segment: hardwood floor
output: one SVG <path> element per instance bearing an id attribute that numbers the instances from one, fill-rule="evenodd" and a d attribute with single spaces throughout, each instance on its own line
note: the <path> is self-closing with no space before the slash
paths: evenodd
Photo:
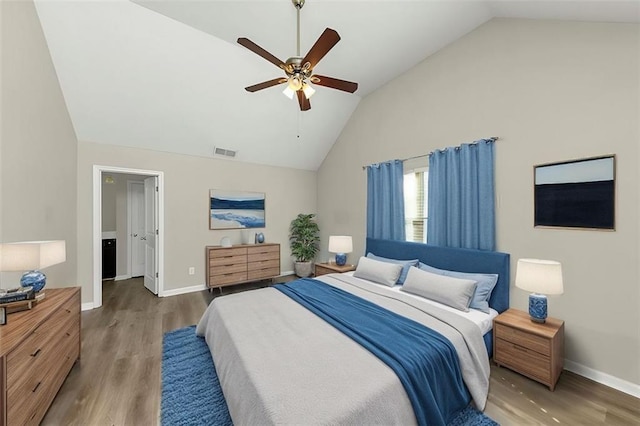
<path id="1" fill-rule="evenodd" d="M 140 278 L 116 282 L 104 282 L 103 287 L 103 307 L 82 313 L 82 359 L 75 365 L 43 421 L 42 425 L 158 425 L 161 385 L 160 376 L 163 333 L 181 327 L 196 324 L 208 304 L 217 293 L 199 292 L 159 299 L 145 289 Z M 492 365 L 489 397 L 485 413 L 502 425 L 640 425 L 640 400 L 566 371 L 562 373 L 555 391 L 551 392 L 544 386 L 509 370 Z M 224 289 L 223 294 L 265 285 L 259 283 Z"/>

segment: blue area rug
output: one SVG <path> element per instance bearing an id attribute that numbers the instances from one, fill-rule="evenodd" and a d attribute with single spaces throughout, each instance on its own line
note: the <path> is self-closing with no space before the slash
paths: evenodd
<path id="1" fill-rule="evenodd" d="M 162 374 L 161 422 L 163 426 L 186 425 L 231 426 L 232 423 L 207 344 L 204 339 L 195 335 L 195 326 L 189 326 L 165 334 L 163 341 Z M 493 420 L 471 407 L 467 407 L 458 413 L 448 426 L 494 426 L 498 424 Z"/>

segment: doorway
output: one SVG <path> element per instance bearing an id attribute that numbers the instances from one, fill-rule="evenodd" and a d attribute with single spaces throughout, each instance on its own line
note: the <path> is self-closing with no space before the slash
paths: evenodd
<path id="1" fill-rule="evenodd" d="M 164 183 L 163 172 L 156 171 L 94 165 L 93 182 L 94 205 L 93 212 L 93 236 L 94 240 L 93 275 L 93 309 L 102 306 L 102 232 L 101 228 L 102 220 L 102 181 L 105 174 L 134 175 L 140 179 L 127 182 L 127 223 L 126 238 L 127 256 L 127 276 L 143 276 L 145 286 L 149 291 L 163 297 L 164 253 Z"/>

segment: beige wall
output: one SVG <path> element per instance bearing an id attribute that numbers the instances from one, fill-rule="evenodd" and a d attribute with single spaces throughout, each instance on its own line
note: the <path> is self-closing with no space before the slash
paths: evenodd
<path id="1" fill-rule="evenodd" d="M 78 147 L 78 236 L 79 241 L 78 276 L 83 285 L 83 302 L 93 301 L 92 280 L 92 176 L 93 164 L 164 172 L 165 186 L 165 276 L 164 289 L 169 290 L 205 284 L 204 247 L 208 245 L 218 245 L 222 236 L 229 236 L 234 244 L 242 243 L 244 238 L 248 238 L 250 233 L 243 230 L 209 231 L 208 214 L 209 190 L 214 188 L 266 192 L 266 228 L 258 230 L 264 233 L 267 242 L 281 243 L 281 271 L 289 271 L 293 269 L 288 243 L 288 228 L 290 222 L 299 212 L 316 212 L 316 173 L 307 171 L 182 155 L 115 146 L 81 141 Z M 196 275 L 188 275 L 188 269 L 195 266 Z"/>
<path id="2" fill-rule="evenodd" d="M 635 384 L 640 384 L 640 277 L 637 265 L 639 257 L 639 144 L 640 26 L 629 24 L 601 24 L 494 19 L 363 99 L 318 172 L 319 221 L 325 243 L 329 234 L 354 234 L 355 257 L 363 253 L 365 232 L 366 177 L 361 165 L 427 153 L 434 149 L 496 135 L 502 139 L 496 143 L 497 226 L 498 249 L 512 254 L 512 281 L 518 257 L 552 258 L 564 264 L 565 295 L 549 297 L 550 315 L 566 320 L 566 359 Z M 533 165 L 599 155 L 617 154 L 616 232 L 533 229 Z M 511 287 L 511 305 L 527 310 L 527 292 Z"/>
<path id="3" fill-rule="evenodd" d="M 0 160 L 0 190 L 2 201 L 2 213 L 0 227 L 2 242 L 29 240 L 60 239 L 66 240 L 67 262 L 43 270 L 48 276 L 48 287 L 76 286 L 76 151 L 77 141 L 33 3 L 29 1 L 17 2 L 1 2 L 1 45 L 2 57 L 1 82 L 2 124 L 0 132 L 2 142 Z M 4 273 L 1 277 L 3 286 L 15 285 L 21 273 Z"/>

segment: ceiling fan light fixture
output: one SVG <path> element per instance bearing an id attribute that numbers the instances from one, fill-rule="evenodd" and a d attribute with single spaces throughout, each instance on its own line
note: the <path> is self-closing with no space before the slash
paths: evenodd
<path id="1" fill-rule="evenodd" d="M 301 89 L 303 85 L 303 80 L 300 75 L 296 73 L 288 78 L 288 86 L 291 90 L 296 91 Z"/>
<path id="2" fill-rule="evenodd" d="M 287 85 L 283 91 L 282 93 L 292 100 L 296 91 L 293 90 Z"/>
<path id="3" fill-rule="evenodd" d="M 305 82 L 302 86 L 302 89 L 307 99 L 310 99 L 316 91 L 315 90 L 315 89 Z"/>

